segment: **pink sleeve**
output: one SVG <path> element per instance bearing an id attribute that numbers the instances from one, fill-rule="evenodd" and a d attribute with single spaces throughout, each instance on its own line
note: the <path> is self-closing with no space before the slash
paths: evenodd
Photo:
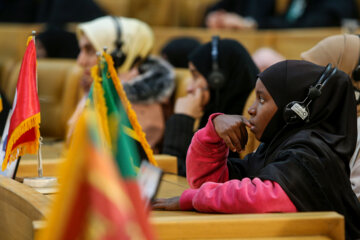
<path id="1" fill-rule="evenodd" d="M 231 180 L 224 183 L 219 183 L 209 182 L 204 184 L 198 189 L 189 189 L 183 192 L 180 198 L 180 206 L 182 210 L 188 210 L 195 209 L 201 212 L 239 213 L 257 213 L 280 212 L 295 212 L 298 210 L 278 183 L 269 180 L 261 181 L 258 177 L 252 180 L 248 178 L 245 178 L 241 180 Z"/>
<path id="2" fill-rule="evenodd" d="M 188 182 L 191 188 L 198 188 L 205 182 L 211 181 L 214 182 L 226 182 L 229 178 L 227 164 L 228 148 L 225 143 L 217 134 L 211 120 L 222 113 L 215 113 L 210 116 L 207 125 L 203 128 L 196 132 L 188 149 L 186 160 L 186 170 Z"/>

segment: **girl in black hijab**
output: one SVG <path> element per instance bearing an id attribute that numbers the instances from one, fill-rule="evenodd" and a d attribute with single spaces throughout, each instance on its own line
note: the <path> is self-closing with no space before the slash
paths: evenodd
<path id="1" fill-rule="evenodd" d="M 245 119 L 241 116 L 212 114 L 206 127 L 196 133 L 189 148 L 187 159 L 187 178 L 192 189 L 184 191 L 181 197 L 155 200 L 154 209 L 185 210 L 193 209 L 206 212 L 246 213 L 267 212 L 324 211 L 335 211 L 345 216 L 345 231 L 347 239 L 360 239 L 360 204 L 352 190 L 349 178 L 349 161 L 354 150 L 357 136 L 356 117 L 356 105 L 352 84 L 348 76 L 342 71 L 327 71 L 329 78 L 325 77 L 320 92 L 313 89 L 309 91 L 310 87 L 315 85 L 323 74 L 325 68 L 305 61 L 290 60 L 278 63 L 259 74 L 255 89 L 257 97 L 253 105 L 249 108 L 250 120 Z M 245 124 L 262 143 L 255 153 L 248 154 L 244 160 L 228 159 L 228 150 L 243 150 L 247 138 Z M 309 116 L 303 120 L 294 112 L 289 112 L 290 103 L 296 100 L 299 106 L 307 98 Z M 299 113 L 303 113 L 301 108 L 297 108 Z"/>
<path id="2" fill-rule="evenodd" d="M 214 47 L 214 42 L 207 43 L 195 49 L 189 56 L 189 68 L 192 74 L 193 82 L 188 88 L 188 95 L 178 100 L 175 105 L 175 114 L 170 117 L 166 124 L 163 147 L 163 153 L 177 156 L 178 160 L 178 174 L 184 176 L 186 175 L 185 161 L 186 153 L 192 137 L 193 133 L 195 119 L 203 114 L 200 120 L 200 128 L 205 126 L 208 118 L 212 113 L 221 112 L 228 114 L 241 114 L 247 98 L 255 84 L 256 76 L 259 72 L 246 49 L 241 44 L 234 40 L 226 39 L 218 40 L 216 48 L 217 50 L 216 63 L 225 80 L 218 92 L 219 99 L 217 103 L 216 90 L 209 85 L 209 77 L 213 70 L 213 59 L 211 53 Z"/>

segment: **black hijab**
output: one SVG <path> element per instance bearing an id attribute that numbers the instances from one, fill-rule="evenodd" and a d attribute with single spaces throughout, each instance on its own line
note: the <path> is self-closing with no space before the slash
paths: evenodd
<path id="1" fill-rule="evenodd" d="M 246 169 L 240 177 L 258 177 L 263 180 L 269 180 L 277 182 L 284 190 L 299 211 L 335 211 L 345 216 L 345 230 L 347 239 L 360 239 L 360 204 L 351 188 L 349 177 L 349 161 L 355 148 L 357 136 L 356 111 L 356 104 L 352 84 L 347 74 L 339 70 L 323 87 L 321 95 L 312 102 L 309 107 L 311 121 L 288 125 L 284 128 L 285 122 L 281 117 L 285 105 L 292 101 L 303 101 L 307 95 L 309 87 L 317 82 L 325 68 L 305 61 L 289 60 L 275 64 L 259 75 L 259 77 L 273 98 L 279 109 L 264 131 L 266 142 L 261 144 L 255 153 L 247 155 L 243 163 Z M 230 178 L 239 178 L 239 173 L 230 169 Z M 232 165 L 230 160 L 229 169 Z"/>
<path id="2" fill-rule="evenodd" d="M 173 39 L 166 44 L 162 49 L 161 51 L 161 55 L 164 56 L 167 61 L 176 68 L 188 68 L 188 55 L 195 49 L 201 45 L 201 44 L 196 38 L 190 37 L 180 37 Z"/>
<path id="3" fill-rule="evenodd" d="M 313 100 L 310 106 L 310 120 L 308 123 L 302 122 L 287 127 L 284 132 L 277 137 L 280 141 L 294 132 L 304 129 L 316 129 L 317 134 L 339 155 L 346 165 L 350 163 L 345 159 L 350 159 L 353 153 L 355 146 L 357 137 L 356 102 L 354 102 L 354 97 L 352 85 L 349 85 L 347 75 L 338 69 L 336 74 L 328 81 L 322 90 L 321 96 Z M 278 108 L 277 112 L 265 130 L 261 139 L 267 142 L 274 137 L 274 134 L 280 131 L 285 124 L 283 117 L 283 111 L 286 105 L 292 101 L 302 101 L 306 98 L 309 88 L 317 83 L 325 68 L 309 62 L 292 60 L 293 61 L 284 61 L 273 66 L 258 75 L 268 91 L 273 98 Z M 276 145 L 279 140 L 275 140 L 272 145 Z"/>
<path id="4" fill-rule="evenodd" d="M 204 110 L 204 114 L 200 122 L 200 128 L 205 126 L 211 113 L 220 112 L 227 114 L 242 114 L 243 108 L 248 96 L 254 87 L 255 86 L 256 76 L 259 72 L 251 57 L 245 48 L 238 41 L 227 39 L 223 39 L 219 41 L 218 48 L 218 65 L 225 77 L 225 83 L 219 92 L 220 100 L 218 110 L 216 107 L 215 91 L 210 88 L 210 99 Z M 211 51 L 212 47 L 211 42 L 197 48 L 189 55 L 189 61 L 193 63 L 198 71 L 207 79 L 212 70 L 212 64 Z"/>

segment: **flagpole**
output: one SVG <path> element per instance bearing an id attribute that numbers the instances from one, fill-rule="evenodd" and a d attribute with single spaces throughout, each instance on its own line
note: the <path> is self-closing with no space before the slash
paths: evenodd
<path id="1" fill-rule="evenodd" d="M 43 172 L 42 155 L 41 147 L 42 143 L 42 139 L 41 134 L 38 140 L 39 141 L 38 156 L 37 154 L 38 162 L 38 177 L 43 177 Z M 34 41 L 34 45 L 36 42 L 36 31 L 33 30 L 32 32 L 32 36 Z M 37 69 L 36 71 L 36 87 L 38 93 L 38 82 Z"/>

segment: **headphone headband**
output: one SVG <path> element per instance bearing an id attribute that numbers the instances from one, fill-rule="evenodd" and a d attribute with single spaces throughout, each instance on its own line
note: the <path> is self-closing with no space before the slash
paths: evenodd
<path id="1" fill-rule="evenodd" d="M 212 36 L 212 47 L 211 51 L 212 63 L 212 69 L 215 70 L 219 70 L 218 57 L 218 50 L 219 36 Z"/>
<path id="2" fill-rule="evenodd" d="M 114 16 L 112 16 L 112 20 L 113 19 L 116 30 L 116 34 L 115 47 L 117 48 L 121 48 L 122 43 L 121 38 L 121 28 L 120 23 L 119 23 L 117 18 Z"/>
<path id="3" fill-rule="evenodd" d="M 218 48 L 219 44 L 219 36 L 214 36 L 212 37 L 211 48 L 212 69 L 212 70 L 207 79 L 208 81 L 209 87 L 214 90 L 215 90 L 216 106 L 217 111 L 220 111 L 219 107 L 220 103 L 220 90 L 223 86 L 225 82 L 225 77 L 223 73 L 221 72 L 218 61 L 219 52 Z"/>
<path id="4" fill-rule="evenodd" d="M 309 121 L 310 117 L 309 106 L 313 100 L 321 95 L 321 91 L 327 82 L 335 75 L 337 71 L 336 67 L 332 69 L 332 65 L 328 64 L 318 80 L 314 85 L 310 87 L 307 95 L 305 99 L 301 102 L 297 101 L 293 101 L 289 103 L 285 106 L 283 114 L 284 114 L 284 121 L 288 124 L 296 123 L 300 121 Z"/>
<path id="5" fill-rule="evenodd" d="M 116 30 L 116 34 L 115 47 L 114 51 L 111 54 L 112 57 L 114 62 L 114 67 L 117 68 L 121 66 L 124 62 L 126 58 L 126 57 L 125 53 L 123 53 L 121 48 L 122 48 L 123 43 L 121 40 L 122 31 L 121 30 L 121 26 L 117 18 L 113 16 L 112 17 Z"/>

